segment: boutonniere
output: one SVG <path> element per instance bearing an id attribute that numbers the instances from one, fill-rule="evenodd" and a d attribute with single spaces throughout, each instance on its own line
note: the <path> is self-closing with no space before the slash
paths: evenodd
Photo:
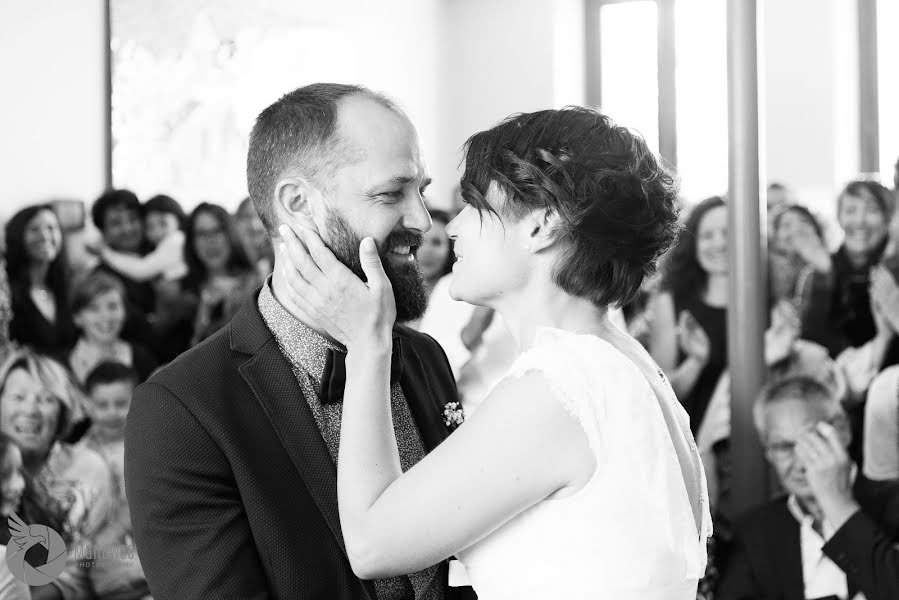
<path id="1" fill-rule="evenodd" d="M 444 423 L 452 431 L 464 422 L 464 412 L 461 403 L 457 401 L 445 403 L 443 414 Z"/>

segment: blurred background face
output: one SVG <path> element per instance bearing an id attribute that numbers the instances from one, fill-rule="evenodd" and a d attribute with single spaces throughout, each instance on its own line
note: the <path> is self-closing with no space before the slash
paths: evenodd
<path id="1" fill-rule="evenodd" d="M 93 424 L 108 435 L 123 435 L 134 387 L 132 383 L 127 381 L 121 381 L 95 385 L 90 392 L 91 402 L 91 416 Z"/>
<path id="2" fill-rule="evenodd" d="M 209 271 L 216 272 L 226 268 L 231 256 L 231 249 L 225 225 L 213 214 L 206 212 L 200 212 L 194 221 L 194 249 L 199 259 Z"/>
<path id="3" fill-rule="evenodd" d="M 696 257 L 701 267 L 709 274 L 728 274 L 727 208 L 720 206 L 708 210 L 703 216 L 697 228 L 696 241 Z"/>
<path id="4" fill-rule="evenodd" d="M 126 311 L 123 298 L 118 290 L 110 290 L 96 296 L 86 307 L 74 316 L 75 323 L 80 327 L 86 339 L 96 343 L 111 343 L 119 338 L 126 316 Z"/>
<path id="5" fill-rule="evenodd" d="M 179 223 L 177 217 L 171 213 L 155 212 L 151 212 L 146 215 L 145 224 L 145 231 L 147 240 L 155 247 L 159 242 L 169 234 L 178 230 Z"/>
<path id="6" fill-rule="evenodd" d="M 817 233 L 814 228 L 813 224 L 809 222 L 806 216 L 794 210 L 787 210 L 780 218 L 777 223 L 777 228 L 774 234 L 774 240 L 776 249 L 787 254 L 795 252 L 795 240 L 797 236 L 806 236 L 817 237 Z"/>
<path id="7" fill-rule="evenodd" d="M 9 372 L 0 394 L 0 430 L 8 436 L 17 444 L 24 454 L 43 456 L 48 452 L 55 436 L 61 410 L 60 401 L 45 391 L 41 382 L 24 369 L 16 368 Z"/>
<path id="8" fill-rule="evenodd" d="M 887 222 L 886 217 L 875 199 L 865 192 L 862 196 L 844 195 L 839 201 L 838 221 L 845 234 L 844 243 L 847 251 L 854 254 L 866 254 L 871 252 L 885 239 L 887 232 Z"/>
<path id="9" fill-rule="evenodd" d="M 451 251 L 450 240 L 446 233 L 446 223 L 434 220 L 432 228 L 424 236 L 423 241 L 416 254 L 422 277 L 427 281 L 438 279 L 444 274 L 444 269 Z"/>
<path id="10" fill-rule="evenodd" d="M 250 207 L 239 212 L 236 217 L 236 225 L 238 232 L 245 246 L 257 255 L 262 255 L 265 247 L 269 242 L 267 233 L 261 220 L 258 216 L 255 210 Z"/>
<path id="11" fill-rule="evenodd" d="M 25 480 L 22 473 L 22 459 L 20 450 L 15 443 L 8 443 L 7 450 L 0 464 L 0 489 L 2 489 L 2 498 L 0 498 L 0 515 L 8 516 L 14 512 L 18 507 L 25 488 Z"/>
<path id="12" fill-rule="evenodd" d="M 512 290 L 520 289 L 526 284 L 532 269 L 532 257 L 528 250 L 530 233 L 524 219 L 514 222 L 507 218 L 502 219 L 496 215 L 485 211 L 481 214 L 473 207 L 466 205 L 462 212 L 448 224 L 446 231 L 453 241 L 456 259 L 452 269 L 453 276 L 449 292 L 454 299 L 485 306 L 492 306 L 495 300 Z M 496 184 L 491 184 L 485 198 L 490 206 L 502 214 L 503 196 Z"/>
<path id="13" fill-rule="evenodd" d="M 36 263 L 50 263 L 58 256 L 62 246 L 62 232 L 57 218 L 51 210 L 41 210 L 26 224 L 24 234 L 24 245 L 29 258 Z"/>
<path id="14" fill-rule="evenodd" d="M 103 219 L 103 227 L 102 234 L 106 245 L 115 250 L 123 252 L 138 253 L 143 239 L 143 228 L 138 211 L 122 206 L 114 206 L 107 209 Z"/>
<path id="15" fill-rule="evenodd" d="M 767 436 L 765 443 L 766 454 L 786 491 L 797 496 L 801 500 L 810 500 L 814 498 L 805 475 L 805 467 L 795 454 L 795 444 L 801 435 L 829 416 L 801 401 L 788 399 L 777 402 L 768 407 L 765 417 L 765 429 Z"/>

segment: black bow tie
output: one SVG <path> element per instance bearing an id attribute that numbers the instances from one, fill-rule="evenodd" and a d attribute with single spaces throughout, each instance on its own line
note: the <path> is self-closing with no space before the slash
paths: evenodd
<path id="1" fill-rule="evenodd" d="M 346 380 L 346 367 L 345 363 L 346 353 L 334 350 L 329 350 L 327 355 L 325 368 L 319 390 L 319 397 L 322 404 L 331 404 L 341 402 L 343 399 Z M 392 350 L 390 380 L 391 384 L 398 382 L 402 376 L 403 368 L 403 360 L 400 338 L 394 337 Z"/>

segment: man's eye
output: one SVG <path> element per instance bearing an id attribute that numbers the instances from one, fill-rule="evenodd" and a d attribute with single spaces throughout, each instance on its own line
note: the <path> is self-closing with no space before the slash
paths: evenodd
<path id="1" fill-rule="evenodd" d="M 398 200 L 402 198 L 404 194 L 402 190 L 397 190 L 395 191 L 385 192 L 380 195 L 388 198 L 392 200 Z"/>

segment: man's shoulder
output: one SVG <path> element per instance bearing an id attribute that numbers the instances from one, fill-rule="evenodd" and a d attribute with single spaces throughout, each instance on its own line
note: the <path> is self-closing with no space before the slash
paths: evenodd
<path id="1" fill-rule="evenodd" d="M 426 333 L 414 329 L 405 325 L 397 324 L 394 328 L 395 334 L 411 345 L 419 356 L 428 361 L 433 361 L 437 364 L 442 365 L 447 362 L 446 356 L 442 347 L 433 337 Z"/>
<path id="2" fill-rule="evenodd" d="M 773 533 L 782 533 L 784 523 L 797 523 L 788 510 L 787 497 L 783 496 L 768 502 L 756 508 L 749 511 L 736 519 L 734 525 L 735 530 L 738 535 L 767 535 Z"/>
<path id="3" fill-rule="evenodd" d="M 219 381 L 225 371 L 235 371 L 241 354 L 231 349 L 231 325 L 230 323 L 196 346 L 184 352 L 169 363 L 155 372 L 143 385 L 154 384 L 163 387 L 173 393 L 189 388 L 198 389 L 214 381 Z"/>

